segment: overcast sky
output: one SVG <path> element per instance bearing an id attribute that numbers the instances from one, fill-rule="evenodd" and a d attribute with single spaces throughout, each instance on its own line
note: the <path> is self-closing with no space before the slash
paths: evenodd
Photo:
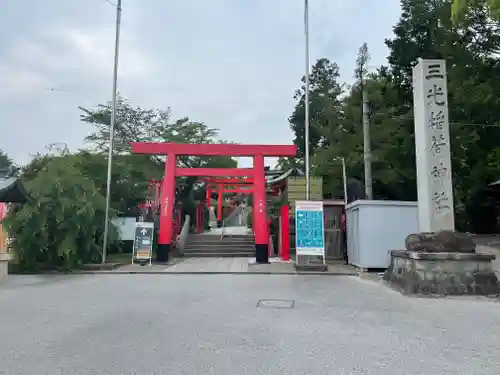
<path id="1" fill-rule="evenodd" d="M 220 129 L 220 138 L 242 143 L 285 144 L 293 142 L 287 119 L 294 107 L 293 94 L 304 71 L 303 26 L 303 0 L 123 0 L 122 37 L 120 49 L 119 91 L 135 104 L 146 107 L 171 108 L 175 117 L 186 116 Z M 78 106 L 92 107 L 111 99 L 115 8 L 104 0 L 3 0 L 0 9 L 0 109 L 1 147 L 18 163 L 29 162 L 30 154 L 44 151 L 46 145 L 55 142 L 65 142 L 73 149 L 83 146 L 83 137 L 91 130 L 89 125 L 80 123 Z M 370 1 L 366 0 L 310 0 L 311 64 L 318 58 L 327 57 L 339 63 L 343 81 L 351 81 L 358 47 L 366 40 L 371 51 L 373 67 L 385 63 L 387 54 L 383 39 L 391 36 L 392 28 L 399 16 L 399 0 Z"/>

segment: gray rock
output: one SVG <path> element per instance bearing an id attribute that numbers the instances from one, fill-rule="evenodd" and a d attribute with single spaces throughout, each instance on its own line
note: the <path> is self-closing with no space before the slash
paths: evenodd
<path id="1" fill-rule="evenodd" d="M 406 250 L 410 251 L 436 253 L 439 252 L 464 253 L 475 253 L 475 248 L 476 246 L 471 236 L 464 233 L 449 231 L 441 231 L 437 232 L 429 232 L 417 233 L 408 235 L 405 241 Z"/>

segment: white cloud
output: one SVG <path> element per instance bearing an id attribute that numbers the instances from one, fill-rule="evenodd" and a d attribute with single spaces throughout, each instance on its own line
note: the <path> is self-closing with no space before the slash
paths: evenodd
<path id="1" fill-rule="evenodd" d="M 161 108 L 171 106 L 175 117 L 186 116 L 220 129 L 221 138 L 244 143 L 290 143 L 292 138 L 287 119 L 293 109 L 293 94 L 304 71 L 303 0 L 254 0 L 250 1 L 214 0 L 207 2 L 196 0 L 175 1 L 143 0 L 124 2 L 119 67 L 119 91 L 136 105 Z M 15 141 L 0 145 L 16 159 L 26 161 L 28 153 L 43 149 L 48 142 L 66 142 L 73 148 L 81 146 L 83 137 L 89 132 L 89 126 L 79 122 L 78 105 L 91 107 L 109 100 L 111 92 L 114 40 L 115 9 L 104 1 L 94 0 L 45 0 L 42 8 L 37 0 L 23 0 L 23 2 L 9 2 L 7 13 L 0 11 L 0 125 L 7 129 Z M 399 0 L 386 0 L 385 6 L 363 0 L 311 0 L 311 64 L 319 57 L 328 57 L 339 63 L 344 80 L 351 79 L 357 49 L 365 40 L 370 45 L 374 66 L 382 63 L 386 54 L 383 39 L 389 36 L 399 12 Z M 26 8 L 38 10 L 28 14 Z"/>
<path id="2" fill-rule="evenodd" d="M 54 76 L 61 75 L 75 75 L 77 80 L 81 80 L 82 75 L 97 78 L 108 75 L 113 64 L 114 52 L 113 29 L 92 30 L 73 28 L 62 28 L 55 30 L 49 31 L 31 40 L 24 39 L 17 42 L 8 55 L 10 59 L 10 64 L 16 66 L 23 66 L 34 71 L 42 72 L 41 74 Z M 125 36 L 121 41 L 122 51 L 120 62 L 120 76 L 132 79 L 142 78 L 146 75 L 154 73 L 154 63 Z"/>

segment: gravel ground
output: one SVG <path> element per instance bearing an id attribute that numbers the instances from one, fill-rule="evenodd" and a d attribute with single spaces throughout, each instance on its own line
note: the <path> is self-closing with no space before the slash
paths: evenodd
<path id="1" fill-rule="evenodd" d="M 500 303 L 476 299 L 426 299 L 406 298 L 386 288 L 383 284 L 354 277 L 250 275 L 81 275 L 77 276 L 11 276 L 0 287 L 0 374 L 66 375 L 79 374 L 171 374 L 175 375 L 304 374 L 310 375 L 341 374 L 427 375 L 500 374 Z M 264 301 L 257 307 L 259 300 L 282 300 Z"/>

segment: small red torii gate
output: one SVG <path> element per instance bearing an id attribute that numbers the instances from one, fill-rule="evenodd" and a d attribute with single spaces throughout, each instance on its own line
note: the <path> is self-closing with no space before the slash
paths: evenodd
<path id="1" fill-rule="evenodd" d="M 264 163 L 264 157 L 295 157 L 297 153 L 297 145 L 252 145 L 230 144 L 190 144 L 147 142 L 131 142 L 132 153 L 166 155 L 165 174 L 161 191 L 160 210 L 160 218 L 157 261 L 168 261 L 171 247 L 172 233 L 173 208 L 175 200 L 175 177 L 180 176 L 223 177 L 244 177 L 251 178 L 253 182 L 253 212 L 255 237 L 256 263 L 268 263 L 268 256 L 269 240 L 267 227 L 266 196 L 266 185 Z M 253 168 L 177 168 L 177 156 L 217 156 L 240 157 L 253 157 Z"/>
<path id="2" fill-rule="evenodd" d="M 249 194 L 253 193 L 253 179 L 249 178 L 242 178 L 222 179 L 216 178 L 210 177 L 212 178 L 204 178 L 206 189 L 206 200 L 210 205 L 212 190 L 216 190 L 218 194 L 217 207 L 217 220 L 220 221 L 222 220 L 222 215 L 223 193 L 238 193 Z M 231 186 L 231 188 L 225 187 L 227 186 Z"/>

